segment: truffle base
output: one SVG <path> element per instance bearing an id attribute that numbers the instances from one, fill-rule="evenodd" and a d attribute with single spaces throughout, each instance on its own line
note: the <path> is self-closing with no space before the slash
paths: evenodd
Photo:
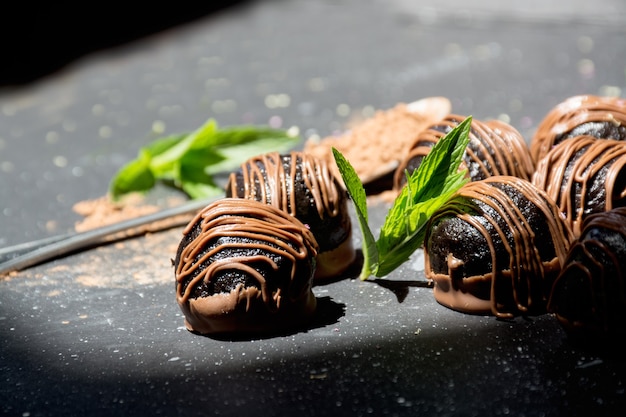
<path id="1" fill-rule="evenodd" d="M 461 284 L 453 283 L 449 275 L 439 274 L 429 274 L 428 278 L 434 282 L 434 286 L 433 290 L 436 301 L 440 304 L 453 310 L 465 313 L 480 315 L 488 315 L 492 313 L 491 288 L 491 277 L 486 276 L 463 279 Z"/>
<path id="2" fill-rule="evenodd" d="M 317 306 L 317 300 L 312 291 L 305 292 L 299 299 L 289 299 L 287 295 L 276 292 L 273 296 L 276 300 L 277 309 L 271 309 L 262 297 L 262 293 L 259 289 L 252 287 L 245 287 L 241 283 L 229 293 L 215 294 L 211 296 L 193 299 L 189 299 L 188 302 L 180 305 L 185 317 L 185 327 L 192 332 L 206 335 L 211 334 L 231 333 L 235 331 L 239 333 L 263 333 L 284 331 L 306 323 L 308 319 L 312 318 Z"/>
<path id="3" fill-rule="evenodd" d="M 314 276 L 314 280 L 322 280 L 336 278 L 350 267 L 355 261 L 357 257 L 355 249 L 352 240 L 352 232 L 351 230 L 347 237 L 337 248 L 330 250 L 318 253 L 317 258 L 317 264 Z"/>
<path id="4" fill-rule="evenodd" d="M 496 283 L 491 273 L 483 275 L 453 279 L 450 275 L 434 273 L 427 267 L 426 277 L 434 282 L 434 296 L 438 303 L 454 310 L 469 314 L 486 315 L 492 315 L 502 318 L 510 318 L 517 315 L 540 315 L 546 313 L 547 295 L 560 269 L 560 264 L 557 258 L 542 264 L 544 275 L 542 282 L 539 287 L 531 291 L 513 286 L 510 271 L 502 271 Z"/>

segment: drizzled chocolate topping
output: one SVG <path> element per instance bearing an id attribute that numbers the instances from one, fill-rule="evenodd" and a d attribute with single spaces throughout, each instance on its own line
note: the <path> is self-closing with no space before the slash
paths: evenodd
<path id="1" fill-rule="evenodd" d="M 293 151 L 288 155 L 281 155 L 277 153 L 270 153 L 259 155 L 250 159 L 242 165 L 239 171 L 231 173 L 227 192 L 231 195 L 265 202 L 290 214 L 295 217 L 309 215 L 311 201 L 317 211 L 317 215 L 321 220 L 326 216 L 333 217 L 339 215 L 339 204 L 341 189 L 325 163 L 304 153 Z M 299 201 L 298 191 L 302 191 L 309 201 Z M 300 190 L 303 185 L 306 189 Z"/>
<path id="2" fill-rule="evenodd" d="M 530 179 L 534 169 L 534 165 L 524 138 L 515 128 L 501 121 L 493 120 L 484 122 L 473 119 L 470 128 L 470 140 L 463 158 L 462 168 L 467 168 L 470 179 L 476 181 L 495 175 L 507 175 Z M 420 133 L 411 146 L 408 154 L 396 170 L 394 178 L 394 188 L 399 191 L 406 182 L 406 172 L 411 173 L 418 168 L 424 158 L 435 144 L 439 140 L 462 122 L 466 118 L 463 116 L 451 114 Z"/>
<path id="3" fill-rule="evenodd" d="M 555 315 L 568 334 L 576 338 L 585 338 L 592 343 L 598 343 L 599 338 L 604 341 L 610 336 L 610 343 L 623 342 L 626 331 L 626 250 L 626 207 L 621 207 L 605 212 L 591 215 L 585 219 L 580 237 L 572 245 L 562 270 L 554 284 L 547 309 Z"/>
<path id="4" fill-rule="evenodd" d="M 591 136 L 579 136 L 564 140 L 554 147 L 539 163 L 533 178 L 534 185 L 546 191 L 549 196 L 556 201 L 561 211 L 566 217 L 576 236 L 580 233 L 581 224 L 588 215 L 609 210 L 616 207 L 626 206 L 626 142 L 610 139 L 600 140 Z"/>
<path id="5" fill-rule="evenodd" d="M 186 324 L 189 329 L 201 333 L 211 333 L 223 331 L 251 331 L 280 324 L 281 320 L 288 321 L 281 314 L 292 314 L 296 320 L 312 313 L 316 302 L 311 289 L 318 247 L 314 237 L 309 229 L 289 214 L 272 206 L 252 200 L 226 198 L 217 201 L 199 212 L 184 230 L 174 263 L 175 269 L 177 301 L 185 315 Z"/>
<path id="6" fill-rule="evenodd" d="M 309 227 L 318 242 L 320 257 L 317 277 L 335 274 L 350 264 L 356 257 L 351 238 L 351 220 L 348 212 L 346 191 L 331 172 L 326 162 L 302 152 L 293 151 L 288 154 L 270 153 L 259 155 L 248 160 L 236 171 L 231 173 L 226 189 L 226 197 L 236 197 L 255 200 L 268 204 L 293 216 Z M 331 260 L 336 266 L 329 266 Z"/>
<path id="7" fill-rule="evenodd" d="M 568 138 L 585 135 L 591 136 L 602 139 L 611 138 L 617 140 L 626 140 L 626 99 L 615 97 L 587 95 L 572 96 L 560 103 L 551 110 L 540 123 L 530 143 L 530 153 L 536 164 L 558 143 Z"/>
<path id="8" fill-rule="evenodd" d="M 462 187 L 455 197 L 434 214 L 428 225 L 424 243 L 426 277 L 435 281 L 434 293 L 438 302 L 453 309 L 470 313 L 493 314 L 499 317 L 544 313 L 546 302 L 552 283 L 564 260 L 573 235 L 560 216 L 558 209 L 550 199 L 527 180 L 510 176 L 493 176 L 481 181 L 471 182 Z"/>

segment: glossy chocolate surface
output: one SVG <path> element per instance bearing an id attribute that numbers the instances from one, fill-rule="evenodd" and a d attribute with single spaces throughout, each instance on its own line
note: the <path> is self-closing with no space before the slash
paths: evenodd
<path id="1" fill-rule="evenodd" d="M 347 209 L 347 194 L 324 161 L 301 152 L 294 151 L 284 155 L 276 153 L 262 154 L 250 159 L 230 175 L 226 190 L 226 196 L 257 200 L 271 205 L 297 218 L 311 228 L 320 246 L 320 252 L 334 248 L 349 237 L 351 224 Z"/>
<path id="2" fill-rule="evenodd" d="M 470 179 L 476 181 L 495 175 L 509 175 L 527 179 L 531 177 L 534 167 L 526 142 L 519 132 L 509 124 L 497 120 L 481 121 L 473 118 L 470 129 L 470 140 L 463 158 L 463 168 L 467 168 Z M 394 180 L 394 189 L 399 190 L 406 182 L 406 172 L 410 173 L 417 169 L 434 144 L 464 120 L 466 116 L 451 114 L 440 121 L 433 124 L 417 135 L 416 139 L 411 146 L 408 154 L 400 164 L 395 173 Z"/>
<path id="3" fill-rule="evenodd" d="M 434 214 L 427 230 L 424 244 L 426 277 L 435 281 L 435 297 L 441 303 L 453 309 L 469 313 L 491 314 L 501 317 L 544 313 L 546 301 L 553 281 L 565 258 L 571 235 L 570 231 L 562 220 L 558 209 L 548 197 L 526 180 L 508 176 L 494 176 L 487 179 L 466 184 L 453 199 Z"/>
<path id="4" fill-rule="evenodd" d="M 315 299 L 311 290 L 318 246 L 309 229 L 290 215 L 269 205 L 254 200 L 225 198 L 217 201 L 198 213 L 185 229 L 174 261 L 176 282 L 176 299 L 185 316 L 185 324 L 189 330 L 200 333 L 241 332 L 273 330 L 307 318 L 314 311 Z"/>
<path id="5" fill-rule="evenodd" d="M 230 174 L 226 190 L 226 197 L 236 197 L 255 200 L 268 204 L 293 216 L 309 227 L 319 244 L 319 267 L 316 273 L 316 278 L 329 278 L 341 273 L 352 264 L 357 255 L 351 241 L 352 225 L 348 210 L 348 200 L 346 192 L 330 169 L 326 161 L 303 152 L 293 151 L 283 155 L 276 152 L 259 155 L 248 160 L 236 171 Z"/>
<path id="6" fill-rule="evenodd" d="M 606 139 L 600 140 L 591 136 L 579 136 L 562 141 L 551 150 L 539 163 L 533 178 L 534 185 L 546 191 L 549 196 L 556 202 L 576 235 L 580 234 L 582 222 L 589 215 L 606 211 L 626 205 L 626 142 L 612 139 Z"/>
<path id="7" fill-rule="evenodd" d="M 539 124 L 535 133 L 530 142 L 530 152 L 536 164 L 558 143 L 568 138 L 586 135 L 602 139 L 610 138 L 618 140 L 626 140 L 626 99 L 618 97 L 587 95 L 580 95 L 567 98 L 550 110 Z"/>
<path id="8" fill-rule="evenodd" d="M 584 221 L 581 236 L 573 243 L 562 270 L 554 284 L 547 309 L 555 315 L 569 335 L 581 342 L 593 345 L 600 339 L 605 343 L 614 344 L 623 343 L 626 328 L 626 207 L 621 207 L 609 211 L 591 215 Z"/>

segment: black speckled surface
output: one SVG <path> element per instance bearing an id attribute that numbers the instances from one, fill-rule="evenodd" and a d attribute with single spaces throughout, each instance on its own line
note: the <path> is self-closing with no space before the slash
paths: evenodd
<path id="1" fill-rule="evenodd" d="M 455 113 L 507 120 L 528 139 L 545 113 L 563 99 L 580 93 L 626 95 L 626 6 L 619 0 L 603 0 L 592 4 L 576 0 L 565 9 L 532 1 L 506 9 L 498 1 L 483 0 L 466 7 L 461 0 L 421 1 L 323 1 L 286 0 L 249 3 L 125 46 L 89 56 L 31 85 L 0 89 L 0 247 L 71 231 L 80 217 L 71 210 L 74 203 L 103 196 L 112 174 L 144 145 L 159 135 L 193 129 L 212 115 L 223 125 L 249 123 L 298 126 L 304 138 L 339 131 L 351 121 L 396 104 L 434 95 L 450 98 Z M 171 263 L 181 232 L 180 228 L 106 246 L 34 267 L 0 282 L 0 411 L 7 416 L 214 415 L 313 416 L 326 415 L 547 416 L 620 415 L 626 404 L 626 363 L 621 357 L 607 356 L 571 345 L 551 316 L 506 321 L 457 313 L 438 305 L 424 282 L 420 252 L 384 281 L 363 282 L 349 278 L 314 287 L 321 306 L 315 326 L 293 334 L 252 340 L 218 340 L 187 333 L 175 299 Z M 381 224 L 386 207 L 377 205 L 371 211 L 373 225 Z M 170 190 L 158 189 L 149 197 L 158 203 L 172 195 Z"/>

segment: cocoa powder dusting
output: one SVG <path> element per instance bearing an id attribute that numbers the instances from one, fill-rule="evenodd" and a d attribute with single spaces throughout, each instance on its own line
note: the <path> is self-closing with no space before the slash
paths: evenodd
<path id="1" fill-rule="evenodd" d="M 448 99 L 441 97 L 431 97 L 407 104 L 402 102 L 390 109 L 377 111 L 374 116 L 361 122 L 343 134 L 336 136 L 330 136 L 317 141 L 311 139 L 306 142 L 304 148 L 305 152 L 327 161 L 335 175 L 340 175 L 332 154 L 333 147 L 340 151 L 353 166 L 362 182 L 366 183 L 374 180 L 393 171 L 404 156 L 408 151 L 409 147 L 419 133 L 432 124 L 440 120 L 450 113 L 451 105 Z"/>
<path id="2" fill-rule="evenodd" d="M 125 220 L 149 214 L 154 213 L 159 209 L 157 206 L 144 204 L 142 200 L 139 196 L 134 196 L 124 200 L 123 202 L 112 202 L 107 195 L 96 199 L 82 201 L 77 203 L 73 206 L 73 210 L 85 218 L 75 224 L 75 231 L 81 232 L 112 224 Z"/>
<path id="3" fill-rule="evenodd" d="M 85 218 L 75 224 L 75 231 L 81 232 L 121 222 L 127 220 L 154 213 L 164 208 L 172 207 L 184 203 L 184 199 L 173 197 L 168 199 L 164 207 L 146 203 L 145 199 L 140 195 L 131 195 L 119 202 L 112 201 L 107 195 L 96 199 L 83 201 L 76 203 L 73 207 L 73 211 Z"/>

